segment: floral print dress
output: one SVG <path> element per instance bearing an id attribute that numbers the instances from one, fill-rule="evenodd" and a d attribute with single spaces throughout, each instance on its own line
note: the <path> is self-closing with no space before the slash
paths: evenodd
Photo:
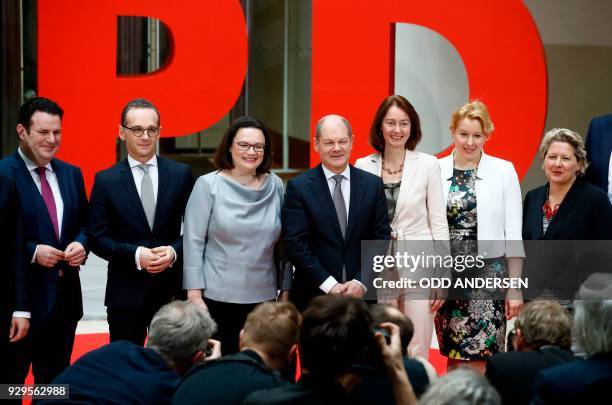
<path id="1" fill-rule="evenodd" d="M 505 309 L 504 304 L 495 293 L 482 289 L 464 290 L 462 296 L 470 299 L 448 299 L 438 312 L 435 319 L 436 332 L 441 353 L 450 358 L 460 360 L 484 360 L 491 355 L 504 349 L 505 335 Z M 447 202 L 447 217 L 449 226 L 452 254 L 477 254 L 477 204 L 475 186 L 477 169 L 467 170 L 454 169 L 452 181 Z M 472 272 L 468 277 L 503 277 L 506 271 L 503 257 L 498 259 L 486 259 L 484 268 Z M 460 243 L 452 243 L 452 241 L 465 241 Z M 458 274 L 453 271 L 453 277 Z"/>

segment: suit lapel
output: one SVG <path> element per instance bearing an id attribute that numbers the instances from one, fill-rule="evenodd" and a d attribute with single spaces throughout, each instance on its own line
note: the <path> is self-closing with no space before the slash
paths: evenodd
<path id="1" fill-rule="evenodd" d="M 165 206 L 168 199 L 168 189 L 170 182 L 168 176 L 168 167 L 165 160 L 157 156 L 158 172 L 158 189 L 156 201 L 156 208 L 155 212 L 153 229 L 155 230 L 157 224 L 161 214 L 160 213 L 164 212 Z"/>
<path id="2" fill-rule="evenodd" d="M 359 219 L 359 214 L 361 211 L 361 204 L 364 198 L 363 181 L 363 174 L 357 170 L 352 166 L 350 166 L 351 179 L 350 180 L 350 199 L 346 237 L 348 241 Z"/>
<path id="3" fill-rule="evenodd" d="M 530 211 L 530 217 L 528 221 L 530 225 L 533 236 L 533 239 L 538 240 L 544 237 L 543 227 L 542 208 L 545 200 L 546 188 L 545 186 L 534 195 L 534 200 L 536 200 L 531 203 L 538 209 L 534 209 Z M 550 223 L 549 226 L 550 229 Z"/>
<path id="4" fill-rule="evenodd" d="M 137 191 L 133 175 L 127 159 L 121 163 L 120 173 L 122 182 L 125 190 L 130 200 L 130 206 L 133 206 L 142 224 L 145 229 L 150 229 L 140 198 Z"/>
<path id="5" fill-rule="evenodd" d="M 443 192 L 444 202 L 448 201 L 448 198 L 452 182 L 453 172 L 453 155 L 454 151 L 448 156 L 438 160 L 440 165 L 442 181 Z"/>
<path id="6" fill-rule="evenodd" d="M 17 151 L 13 154 L 14 161 L 15 177 L 16 181 L 30 197 L 29 202 L 35 206 L 35 212 L 39 213 L 40 216 L 47 227 L 51 235 L 54 235 L 55 240 L 59 243 L 45 203 L 42 197 L 42 195 L 35 183 L 25 163 Z M 28 201 L 22 201 L 21 204 L 28 204 Z"/>
<path id="7" fill-rule="evenodd" d="M 312 191 L 312 195 L 319 200 L 322 210 L 328 216 L 331 223 L 340 240 L 343 240 L 342 235 L 334 204 L 331 195 L 328 184 L 320 164 L 311 172 L 310 181 L 309 183 Z M 349 212 L 349 218 L 350 216 L 350 210 Z M 348 228 L 347 230 L 347 236 L 348 234 Z M 352 200 L 352 193 L 351 198 Z"/>
<path id="8" fill-rule="evenodd" d="M 69 219 L 66 213 L 72 211 L 72 207 L 67 206 L 72 202 L 69 195 L 68 178 L 68 174 L 53 160 L 51 164 L 55 172 L 59 187 L 61 196 L 63 203 L 62 222 L 60 232 L 60 236 L 65 235 L 64 230 L 67 226 L 67 222 Z"/>
<path id="9" fill-rule="evenodd" d="M 391 218 L 391 223 L 393 223 L 410 199 L 409 192 L 412 188 L 412 184 L 418 173 L 418 155 L 415 151 L 406 150 L 406 153 L 404 161 L 404 167 L 402 175 L 401 182 L 396 208 L 394 214 L 394 218 Z"/>
<path id="10" fill-rule="evenodd" d="M 579 180 L 576 180 L 561 203 L 557 212 L 551 221 L 545 233 L 544 232 L 545 239 L 556 239 L 556 235 L 559 229 L 562 229 L 563 223 L 571 211 L 575 208 L 577 200 L 580 194 L 577 190 Z M 543 206 L 545 197 L 544 195 L 540 206 Z"/>

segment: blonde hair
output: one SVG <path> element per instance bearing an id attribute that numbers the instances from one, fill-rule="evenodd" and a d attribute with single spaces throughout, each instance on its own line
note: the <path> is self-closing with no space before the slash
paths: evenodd
<path id="1" fill-rule="evenodd" d="M 458 108 L 452 115 L 449 127 L 452 133 L 455 131 L 460 121 L 465 118 L 472 120 L 477 120 L 481 125 L 483 132 L 488 135 L 494 131 L 494 125 L 489 114 L 488 109 L 485 104 L 478 100 L 474 100 L 467 103 Z"/>
<path id="2" fill-rule="evenodd" d="M 577 175 L 582 175 L 585 173 L 588 163 L 586 160 L 586 151 L 582 137 L 577 132 L 564 128 L 554 128 L 544 134 L 539 149 L 539 153 L 542 160 L 544 160 L 552 142 L 562 142 L 571 145 L 574 151 L 574 154 L 580 166 L 580 168 Z"/>
<path id="3" fill-rule="evenodd" d="M 293 304 L 289 302 L 265 302 L 260 304 L 252 311 L 248 314 L 243 329 L 243 343 L 248 346 L 256 347 L 266 352 L 270 357 L 278 359 L 283 359 L 287 357 L 292 346 L 298 342 L 299 332 L 301 325 L 301 316 Z"/>

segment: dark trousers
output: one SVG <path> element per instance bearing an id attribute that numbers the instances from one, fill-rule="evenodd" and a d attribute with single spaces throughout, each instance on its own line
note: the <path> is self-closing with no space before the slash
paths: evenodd
<path id="1" fill-rule="evenodd" d="M 161 299 L 157 297 L 146 297 L 144 302 L 138 308 L 107 307 L 107 319 L 109 326 L 110 341 L 127 340 L 139 345 L 144 345 L 150 323 L 154 315 L 163 305 L 167 303 L 165 299 Z"/>
<path id="2" fill-rule="evenodd" d="M 11 316 L 8 309 L 1 312 L 0 325 L 0 333 L 4 333 L 4 335 L 0 337 L 0 383 L 7 383 L 14 379 L 13 364 L 8 363 L 9 355 L 9 335 L 11 320 Z"/>
<path id="3" fill-rule="evenodd" d="M 71 314 L 70 301 L 66 290 L 68 286 L 60 280 L 54 306 L 48 318 L 41 323 L 29 329 L 27 336 L 18 342 L 9 344 L 8 364 L 14 365 L 11 381 L 2 381 L 13 383 L 23 383 L 27 376 L 31 364 L 34 378 L 36 384 L 48 384 L 63 371 L 70 366 L 70 363 L 78 320 L 67 319 L 65 314 Z"/>
<path id="4" fill-rule="evenodd" d="M 212 338 L 221 341 L 222 345 L 221 347 L 223 356 L 233 354 L 239 352 L 239 334 L 244 325 L 247 316 L 255 307 L 258 303 L 250 304 L 238 304 L 215 301 L 207 298 L 203 298 L 209 310 L 210 314 L 217 324 L 218 328 L 217 332 Z"/>

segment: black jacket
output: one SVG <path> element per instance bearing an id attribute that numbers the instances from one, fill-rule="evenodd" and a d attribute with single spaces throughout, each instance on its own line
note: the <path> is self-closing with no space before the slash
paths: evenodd
<path id="1" fill-rule="evenodd" d="M 540 371 L 569 361 L 578 360 L 572 353 L 555 346 L 546 346 L 534 351 L 498 353 L 488 358 L 486 368 L 486 376 L 499 393 L 502 399 L 503 404 L 509 404 L 513 405 L 528 404 L 533 396 L 536 377 Z"/>
<path id="2" fill-rule="evenodd" d="M 304 309 L 313 297 L 323 293 L 319 287 L 330 275 L 341 283 L 343 267 L 346 269 L 347 281 L 354 279 L 360 280 L 367 286 L 367 280 L 362 280 L 361 245 L 362 240 L 388 240 L 391 233 L 383 183 L 379 177 L 350 166 L 350 197 L 346 237 L 342 235 L 330 190 L 321 165 L 319 165 L 288 181 L 285 199 L 282 209 L 282 223 L 285 253 L 295 267 L 294 280 L 291 292 L 291 298 L 300 311 Z M 368 291 L 376 291 L 373 287 Z"/>
<path id="3" fill-rule="evenodd" d="M 301 379 L 295 384 L 277 388 L 257 391 L 246 397 L 242 404 L 245 405 L 278 405 L 282 404 L 301 405 L 350 404 L 346 390 L 332 378 L 319 378 L 309 375 L 303 375 Z"/>
<path id="4" fill-rule="evenodd" d="M 193 178 L 189 166 L 158 156 L 158 191 L 153 229 L 150 229 L 134 180 L 131 169 L 127 160 L 118 163 L 111 167 L 96 174 L 94 185 L 91 193 L 89 229 L 92 251 L 99 256 L 108 261 L 108 276 L 105 299 L 105 306 L 112 307 L 137 308 L 145 301 L 145 297 L 154 297 L 154 302 L 167 302 L 182 289 L 182 237 L 180 233 L 185 207 L 193 186 Z M 135 253 L 139 245 L 150 248 L 167 245 L 173 246 L 177 256 L 177 260 L 172 267 L 159 274 L 151 275 L 145 271 L 138 271 L 135 262 Z"/>
<path id="5" fill-rule="evenodd" d="M 276 372 L 267 367 L 259 355 L 251 350 L 245 350 L 236 354 L 224 357 L 219 360 L 203 364 L 192 368 L 184 377 L 173 399 L 173 403 L 182 405 L 193 404 L 240 404 L 247 395 L 254 391 L 269 388 L 274 388 L 285 384 Z"/>
<path id="6" fill-rule="evenodd" d="M 370 404 L 375 403 L 380 405 L 387 404 L 391 405 L 395 404 L 393 389 L 391 382 L 385 374 L 367 376 L 351 391 L 349 398 L 353 404 Z M 416 360 L 404 357 L 404 366 L 408 375 L 409 380 L 418 399 L 426 390 L 430 383 L 429 378 L 423 364 Z"/>
<path id="7" fill-rule="evenodd" d="M 549 225 L 547 231 L 543 234 L 542 217 L 542 208 L 545 201 L 548 185 L 544 185 L 527 192 L 523 206 L 523 226 L 522 234 L 524 240 L 608 240 L 612 239 L 612 207 L 607 196 L 601 189 L 580 180 L 576 180 L 567 194 Z"/>

